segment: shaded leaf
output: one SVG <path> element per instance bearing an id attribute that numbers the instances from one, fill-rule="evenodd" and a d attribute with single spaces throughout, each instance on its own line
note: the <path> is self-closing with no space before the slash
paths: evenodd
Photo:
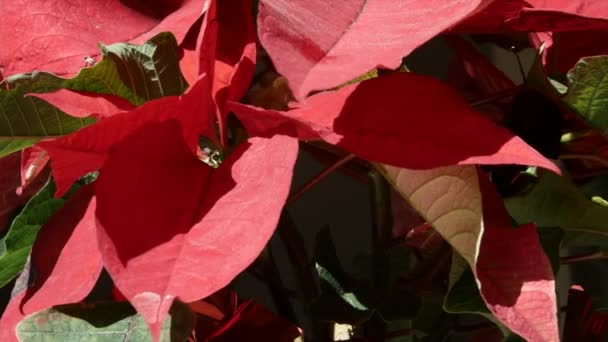
<path id="1" fill-rule="evenodd" d="M 179 50 L 174 36 L 168 32 L 163 32 L 153 37 L 141 45 L 119 43 L 107 46 L 100 44 L 100 48 L 103 58 L 100 62 L 91 67 L 81 69 L 77 75 L 69 79 L 57 78 L 53 81 L 60 83 L 62 89 L 55 92 L 33 95 L 50 103 L 73 116 L 82 117 L 92 114 L 99 114 L 103 117 L 123 111 L 133 110 L 134 105 L 140 105 L 144 102 L 166 96 L 181 95 L 188 86 L 180 71 L 178 59 Z"/>
<path id="2" fill-rule="evenodd" d="M 34 274 L 22 303 L 22 308 L 26 314 L 49 308 L 55 305 L 80 301 L 86 297 L 94 286 L 102 269 L 101 255 L 98 250 L 94 215 L 96 208 L 96 200 L 93 196 L 92 185 L 88 185 L 77 190 L 65 203 L 63 207 L 44 224 L 33 247 L 30 259 Z"/>
<path id="3" fill-rule="evenodd" d="M 29 287 L 12 298 L 0 322 L 0 340 L 5 341 L 16 341 L 15 328 L 18 322 L 28 315 L 37 311 L 46 309 L 56 305 L 81 301 L 87 296 L 95 284 L 102 269 L 101 259 L 97 247 L 94 216 L 95 206 L 90 187 L 80 189 L 66 201 L 65 205 L 44 225 L 34 246 L 32 253 L 28 277 Z"/>
<path id="4" fill-rule="evenodd" d="M 225 321 L 212 335 L 209 340 L 213 342 L 221 342 L 244 341 L 248 340 L 255 336 L 255 339 L 282 342 L 291 342 L 301 334 L 297 327 L 266 308 L 250 300 L 240 305 L 235 311 L 230 318 Z"/>
<path id="5" fill-rule="evenodd" d="M 500 0 L 488 2 L 482 10 L 467 18 L 452 30 L 459 32 L 473 32 L 484 33 L 518 31 L 532 31 L 536 32 L 551 31 L 569 31 L 599 29 L 605 29 L 608 25 L 608 7 L 605 2 L 582 0 L 554 0 L 550 1 L 544 0 Z"/>
<path id="6" fill-rule="evenodd" d="M 119 43 L 106 46 L 100 45 L 103 60 L 93 67 L 82 69 L 77 76 L 65 82 L 65 87 L 72 90 L 92 92 L 119 96 L 128 100 L 135 105 L 139 105 L 149 100 L 172 95 L 181 95 L 188 86 L 179 69 L 178 43 L 172 33 L 164 32 L 155 36 L 141 45 L 136 45 L 124 43 Z"/>
<path id="7" fill-rule="evenodd" d="M 159 0 L 145 2 L 114 0 L 103 2 L 76 3 L 66 0 L 49 2 L 41 0 L 33 1 L 13 1 L 2 6 L 3 19 L 0 25 L 0 36 L 5 37 L 0 54 L 0 68 L 5 75 L 17 74 L 34 70 L 46 70 L 59 75 L 71 75 L 86 65 L 83 58 L 88 57 L 95 59 L 99 54 L 96 46 L 100 41 L 109 44 L 125 41 L 136 44 L 142 43 L 160 32 L 169 31 L 175 35 L 178 43 L 182 42 L 191 25 L 198 19 L 203 12 L 205 0 L 186 0 L 178 2 Z"/>
<path id="8" fill-rule="evenodd" d="M 498 320 L 523 337 L 533 341 L 558 340 L 556 306 L 553 275 L 550 265 L 540 246 L 534 226 L 524 226 L 517 229 L 511 228 L 509 218 L 496 191 L 483 174 L 479 176 L 475 166 L 454 166 L 422 171 L 403 169 L 382 165 L 381 170 L 396 189 L 452 246 L 466 261 L 474 272 L 480 292 L 488 309 Z"/>
<path id="9" fill-rule="evenodd" d="M 376 67 L 393 68 L 399 67 L 403 57 L 428 40 L 475 11 L 482 1 L 435 0 L 431 1 L 412 1 L 398 5 L 388 0 L 375 0 L 339 1 L 330 6 L 323 0 L 300 0 L 287 2 L 275 0 L 262 0 L 259 5 L 258 18 L 258 35 L 262 44 L 270 56 L 279 73 L 286 77 L 297 100 L 303 100 L 310 91 L 333 88 L 357 77 Z M 434 20 L 420 20 L 430 16 Z M 313 17 L 315 25 L 309 24 Z"/>
<path id="10" fill-rule="evenodd" d="M 226 101 L 238 101 L 247 91 L 255 70 L 256 52 L 256 35 L 251 0 L 213 0 L 203 22 L 196 51 L 199 58 L 198 69 L 198 75 L 205 73 L 213 80 L 212 93 L 219 111 L 226 115 L 225 105 Z"/>
<path id="11" fill-rule="evenodd" d="M 53 170 L 53 175 L 57 185 L 57 195 L 61 195 L 74 181 L 88 172 L 95 171 L 101 168 L 107 156 L 108 151 L 113 145 L 149 122 L 155 122 L 177 120 L 185 122 L 182 126 L 184 139 L 194 153 L 200 136 L 213 136 L 212 125 L 208 115 L 209 103 L 202 100 L 209 91 L 209 85 L 206 78 L 202 78 L 184 95 L 180 97 L 166 97 L 148 102 L 132 111 L 118 114 L 101 121 L 97 124 L 60 139 L 40 143 L 39 145 L 49 153 Z"/>
<path id="12" fill-rule="evenodd" d="M 596 43 L 608 40 L 608 32 L 605 30 L 597 30 L 556 32 L 543 37 L 543 41 L 547 47 L 543 56 L 543 63 L 549 75 L 565 75 L 582 57 L 591 56 L 608 55 L 608 47 L 604 44 L 600 44 Z"/>
<path id="13" fill-rule="evenodd" d="M 252 139 L 237 148 L 216 170 L 199 161 L 184 145 L 177 126 L 169 126 L 169 122 L 144 127 L 113 148 L 96 183 L 98 231 L 104 263 L 116 285 L 144 317 L 154 331 L 174 298 L 191 301 L 205 297 L 225 286 L 257 257 L 275 229 L 283 204 L 288 192 L 297 148 L 296 142 L 284 137 L 269 139 Z M 167 202 L 167 198 L 180 198 L 171 205 Z M 149 186 L 150 182 L 156 182 L 154 189 Z"/>
<path id="14" fill-rule="evenodd" d="M 132 307 L 128 303 L 108 302 L 102 302 L 93 304 L 77 304 L 60 306 L 31 315 L 21 322 L 17 327 L 17 333 L 20 339 L 30 341 L 60 340 L 65 341 L 131 341 L 153 341 L 151 336 L 142 317 L 136 314 Z M 170 316 L 163 321 L 161 332 L 161 341 L 185 341 L 190 334 L 194 324 L 193 316 L 187 305 L 175 302 L 170 312 Z"/>
<path id="15" fill-rule="evenodd" d="M 564 325 L 564 340 L 569 341 L 600 341 L 608 338 L 608 315 L 593 309 L 591 296 L 579 287 L 572 286 L 568 292 L 568 304 L 566 314 L 566 319 Z"/>
<path id="16" fill-rule="evenodd" d="M 20 273 L 26 262 L 39 230 L 55 212 L 61 208 L 69 194 L 62 198 L 54 198 L 55 186 L 53 182 L 49 181 L 42 190 L 33 197 L 26 205 L 22 211 L 13 221 L 7 234 L 0 241 L 0 287 L 5 285 Z"/>
<path id="17" fill-rule="evenodd" d="M 40 99 L 23 95 L 33 92 L 45 92 L 59 89 L 61 85 L 59 79 L 49 74 L 40 73 L 18 75 L 6 81 L 11 85 L 10 91 L 0 87 L 0 157 L 12 152 L 17 151 L 32 145 L 41 139 L 64 135 L 81 128 L 93 122 L 92 118 L 75 118 L 64 113 Z"/>
<path id="18" fill-rule="evenodd" d="M 593 202 L 588 198 L 572 183 L 567 179 L 551 173 L 544 173 L 533 188 L 523 195 L 506 198 L 505 204 L 513 218 L 520 223 L 527 223 L 532 222 L 541 227 L 560 227 L 567 231 L 579 231 L 604 235 L 608 234 L 608 223 L 606 219 L 608 215 L 608 208 Z"/>
<path id="19" fill-rule="evenodd" d="M 591 124 L 600 129 L 606 134 L 608 134 L 608 56 L 599 56 L 595 57 L 587 57 L 580 60 L 576 65 L 568 74 L 568 92 L 564 100 L 575 109 L 581 115 L 588 120 Z"/>
<path id="20" fill-rule="evenodd" d="M 507 130 L 497 126 L 491 120 L 476 112 L 448 86 L 432 78 L 410 73 L 396 73 L 342 88 L 313 95 L 295 109 L 285 112 L 266 110 L 231 102 L 230 108 L 244 124 L 250 135 L 266 135 L 283 134 L 305 140 L 322 139 L 329 143 L 334 144 L 367 160 L 415 169 L 422 169 L 457 164 L 511 164 L 536 165 L 559 172 L 556 166 Z"/>

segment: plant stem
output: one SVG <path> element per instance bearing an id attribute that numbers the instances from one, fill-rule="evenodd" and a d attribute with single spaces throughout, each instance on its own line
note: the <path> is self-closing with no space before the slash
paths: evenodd
<path id="1" fill-rule="evenodd" d="M 342 166 L 346 163 L 356 157 L 352 154 L 348 154 L 335 162 L 316 175 L 299 189 L 290 195 L 286 201 L 286 205 L 289 205 L 298 199 L 306 192 L 325 178 L 334 171 Z"/>
<path id="2" fill-rule="evenodd" d="M 603 158 L 595 155 L 577 154 L 564 154 L 559 156 L 559 159 L 578 159 L 595 161 L 596 162 L 603 165 L 603 166 L 608 167 L 608 160 L 607 160 Z"/>
<path id="3" fill-rule="evenodd" d="M 585 171 L 587 172 L 573 173 L 571 174 L 571 178 L 576 179 L 581 179 L 593 177 L 600 176 L 608 175 L 608 169 L 595 169 L 597 170 Z"/>
<path id="4" fill-rule="evenodd" d="M 316 270 L 309 261 L 308 256 L 306 252 L 304 239 L 298 230 L 293 221 L 285 210 L 280 219 L 278 227 L 278 231 L 280 239 L 285 245 L 287 254 L 296 271 L 296 275 L 299 279 L 305 299 L 313 299 L 318 295 L 318 291 L 316 277 Z"/>
<path id="5" fill-rule="evenodd" d="M 599 251 L 590 254 L 580 255 L 574 256 L 564 257 L 560 259 L 560 264 L 564 265 L 565 264 L 570 264 L 580 262 L 596 260 L 608 259 L 608 251 Z"/>
<path id="6" fill-rule="evenodd" d="M 508 89 L 504 90 L 482 98 L 471 102 L 468 104 L 472 107 L 476 107 L 491 103 L 504 98 L 510 97 L 514 95 L 528 86 L 524 85 L 519 85 Z"/>
<path id="7" fill-rule="evenodd" d="M 511 51 L 514 55 L 516 59 L 520 73 L 522 77 L 522 80 L 525 84 L 526 80 L 526 74 L 524 70 L 523 65 L 520 58 L 519 54 L 515 51 L 514 46 L 511 50 Z"/>

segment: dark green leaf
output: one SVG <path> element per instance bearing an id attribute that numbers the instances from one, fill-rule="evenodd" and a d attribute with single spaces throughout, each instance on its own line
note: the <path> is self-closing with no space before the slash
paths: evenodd
<path id="1" fill-rule="evenodd" d="M 336 253 L 336 248 L 331 233 L 330 228 L 326 226 L 321 229 L 316 235 L 315 240 L 315 245 L 314 249 L 313 260 L 324 269 L 343 287 L 347 290 L 350 290 L 353 285 L 353 278 L 344 271 L 342 266 Z"/>
<path id="2" fill-rule="evenodd" d="M 560 263 L 560 248 L 564 234 L 562 230 L 558 228 L 552 227 L 538 227 L 537 229 L 539 236 L 539 240 L 541 245 L 551 264 L 554 275 L 559 271 Z"/>
<path id="3" fill-rule="evenodd" d="M 604 133 L 608 133 L 608 56 L 583 57 L 568 74 L 569 88 L 565 100 L 570 105 L 582 116 L 597 128 L 601 129 Z"/>
<path id="4" fill-rule="evenodd" d="M 449 313 L 458 314 L 468 313 L 480 315 L 496 324 L 500 329 L 505 337 L 511 333 L 506 327 L 498 322 L 492 315 L 485 304 L 481 296 L 472 271 L 463 258 L 454 252 L 452 259 L 452 268 L 450 274 L 450 286 L 448 292 L 445 297 L 443 306 L 445 311 Z"/>
<path id="5" fill-rule="evenodd" d="M 65 81 L 64 87 L 71 90 L 88 91 L 97 93 L 115 95 L 126 99 L 135 105 L 139 105 L 149 100 L 172 95 L 180 95 L 186 90 L 188 86 L 179 69 L 178 45 L 173 35 L 167 31 L 157 35 L 142 45 L 136 45 L 125 43 L 119 43 L 106 46 L 99 44 L 104 59 L 92 67 L 82 69 L 76 77 Z"/>
<path id="6" fill-rule="evenodd" d="M 595 203 L 588 198 L 572 183 L 566 178 L 547 172 L 540 178 L 538 183 L 528 193 L 506 199 L 505 204 L 510 213 L 517 222 L 521 224 L 532 222 L 541 227 L 560 227 L 567 231 L 573 230 L 604 235 L 608 235 L 608 207 Z"/>
<path id="7" fill-rule="evenodd" d="M 106 341 L 110 342 L 119 341 L 127 342 L 152 341 L 147 325 L 141 316 L 137 315 L 132 307 L 126 302 L 105 302 L 92 304 L 75 304 L 60 306 L 34 314 L 21 321 L 17 327 L 17 334 L 22 341 L 60 341 L 64 342 L 97 341 Z M 175 301 L 170 312 L 170 316 L 164 320 L 161 332 L 161 341 L 186 341 L 193 328 L 194 322 L 193 316 L 187 305 Z"/>
<path id="8" fill-rule="evenodd" d="M 321 280 L 328 284 L 340 297 L 353 308 L 362 311 L 369 310 L 366 306 L 360 302 L 354 292 L 350 292 L 345 290 L 338 281 L 338 280 L 334 278 L 330 272 L 319 264 L 316 264 L 317 271 L 319 276 Z"/>
<path id="9" fill-rule="evenodd" d="M 66 199 L 79 187 L 78 183 L 74 185 L 68 193 L 62 198 L 54 198 L 55 186 L 52 180 L 48 180 L 50 181 L 29 201 L 21 212 L 13 221 L 7 234 L 0 241 L 0 287 L 4 286 L 15 277 L 23 270 L 32 247 L 38 233 L 43 224 L 58 210 L 62 207 Z"/>
<path id="10" fill-rule="evenodd" d="M 68 115 L 40 99 L 23 95 L 34 92 L 44 92 L 56 90 L 61 87 L 61 80 L 53 75 L 45 73 L 34 72 L 27 74 L 22 74 L 13 76 L 0 86 L 0 157 L 30 146 L 41 139 L 60 136 L 74 131 L 92 123 L 93 119 L 88 118 L 84 119 L 76 118 Z M 6 90 L 3 86 L 8 86 L 10 90 Z"/>

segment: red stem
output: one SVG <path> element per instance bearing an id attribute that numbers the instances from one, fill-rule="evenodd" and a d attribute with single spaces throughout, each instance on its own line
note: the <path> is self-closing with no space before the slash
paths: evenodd
<path id="1" fill-rule="evenodd" d="M 565 264 L 569 264 L 578 262 L 589 261 L 595 260 L 608 259 L 608 253 L 603 251 L 599 251 L 594 253 L 574 256 L 564 257 L 560 259 L 560 264 L 564 265 Z"/>
<path id="2" fill-rule="evenodd" d="M 292 203 L 298 199 L 306 192 L 334 171 L 342 166 L 346 163 L 355 158 L 355 154 L 348 154 L 335 162 L 316 175 L 299 189 L 295 192 L 290 195 L 285 204 L 288 205 Z"/>

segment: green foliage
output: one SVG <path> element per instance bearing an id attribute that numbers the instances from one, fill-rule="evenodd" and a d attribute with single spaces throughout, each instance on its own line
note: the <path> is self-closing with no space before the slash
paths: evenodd
<path id="1" fill-rule="evenodd" d="M 29 201 L 21 212 L 13 221 L 7 234 L 0 241 L 0 287 L 4 286 L 20 273 L 23 269 L 25 265 L 37 235 L 42 226 L 49 220 L 51 216 L 61 208 L 68 197 L 81 186 L 77 183 L 73 186 L 68 193 L 61 198 L 54 198 L 55 188 L 55 184 L 50 179 L 45 186 Z"/>
<path id="2" fill-rule="evenodd" d="M 115 341 L 134 342 L 153 341 L 147 325 L 141 316 L 137 315 L 132 307 L 126 302 L 102 302 L 93 304 L 75 304 L 60 306 L 34 314 L 21 321 L 17 327 L 17 335 L 24 341 L 63 341 L 67 342 L 96 341 Z M 185 341 L 190 334 L 194 325 L 194 320 L 188 306 L 175 301 L 169 315 L 163 322 L 159 341 Z"/>
<path id="3" fill-rule="evenodd" d="M 179 69 L 178 45 L 173 35 L 167 31 L 157 35 L 142 45 L 136 45 L 125 43 L 119 43 L 106 46 L 100 43 L 100 48 L 103 58 L 99 63 L 92 67 L 82 69 L 77 76 L 64 82 L 64 87 L 71 90 L 86 91 L 119 96 L 138 106 L 146 101 L 166 96 L 182 94 L 188 86 Z"/>
<path id="4" fill-rule="evenodd" d="M 592 124 L 603 131 L 605 134 L 608 133 L 608 56 L 583 57 L 568 74 L 569 88 L 565 101 Z"/>
<path id="5" fill-rule="evenodd" d="M 61 80 L 49 73 L 34 72 L 32 73 L 16 75 L 8 79 L 0 85 L 0 157 L 4 156 L 32 145 L 41 139 L 60 136 L 72 132 L 92 123 L 93 119 L 82 119 L 73 117 L 66 114 L 42 100 L 37 98 L 25 95 L 29 93 L 37 93 L 53 91 L 61 88 Z"/>

